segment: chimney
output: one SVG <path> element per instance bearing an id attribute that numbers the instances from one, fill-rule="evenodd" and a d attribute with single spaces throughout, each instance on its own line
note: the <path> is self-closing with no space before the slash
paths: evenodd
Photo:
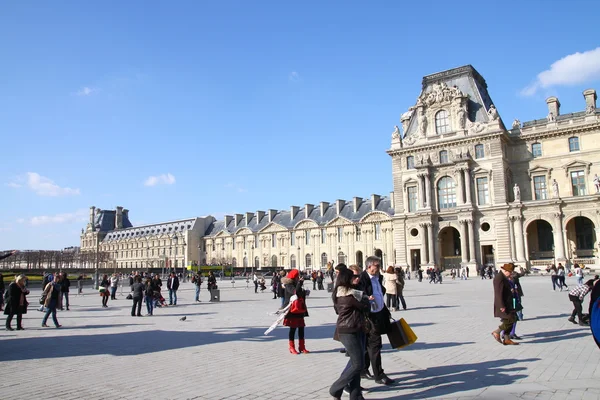
<path id="1" fill-rule="evenodd" d="M 314 209 L 314 205 L 312 204 L 305 204 L 305 217 L 307 220 Z"/>
<path id="2" fill-rule="evenodd" d="M 92 227 L 92 230 L 94 230 L 94 228 L 93 223 L 94 225 L 95 209 L 96 208 L 95 206 L 91 206 L 90 209 L 89 219 L 89 223 Z"/>
<path id="3" fill-rule="evenodd" d="M 329 203 L 327 202 L 320 202 L 320 216 L 323 217 L 326 211 L 329 206 Z"/>
<path id="4" fill-rule="evenodd" d="M 245 220 L 246 226 L 249 226 L 249 222 L 250 222 L 254 215 L 254 213 L 246 212 L 245 215 Z"/>
<path id="5" fill-rule="evenodd" d="M 583 93 L 586 104 L 586 111 L 589 110 L 595 110 L 596 108 L 596 102 L 597 98 L 596 91 L 593 89 L 588 89 L 583 92 Z"/>
<path id="6" fill-rule="evenodd" d="M 119 206 L 116 207 L 115 224 L 115 229 L 122 229 L 123 227 L 122 221 L 123 207 Z"/>
<path id="7" fill-rule="evenodd" d="M 394 192 L 390 192 L 390 198 L 391 208 L 394 209 L 395 209 L 395 205 Z"/>
<path id="8" fill-rule="evenodd" d="M 268 212 L 268 218 L 269 222 L 272 222 L 277 213 L 277 210 L 271 209 L 269 209 Z"/>
<path id="9" fill-rule="evenodd" d="M 239 226 L 239 225 L 243 218 L 243 215 L 241 214 L 235 214 L 235 225 L 236 227 Z"/>
<path id="10" fill-rule="evenodd" d="M 559 116 L 560 104 L 559 100 L 555 97 L 553 96 L 546 99 L 546 102 L 548 106 L 548 111 L 554 115 L 554 117 L 558 117 Z"/>
<path id="11" fill-rule="evenodd" d="M 353 209 L 355 213 L 359 211 L 358 210 L 361 204 L 363 199 L 359 197 L 354 197 L 353 200 Z"/>
<path id="12" fill-rule="evenodd" d="M 371 195 L 372 211 L 375 211 L 380 200 L 380 196 L 376 194 L 373 194 Z"/>
<path id="13" fill-rule="evenodd" d="M 300 207 L 296 206 L 291 206 L 290 210 L 291 216 L 291 220 L 294 220 L 299 211 Z"/>
<path id="14" fill-rule="evenodd" d="M 123 219 L 125 219 L 129 220 L 128 215 L 129 211 L 128 209 L 124 209 L 123 212 Z"/>
<path id="15" fill-rule="evenodd" d="M 224 218 L 225 224 L 225 228 L 226 230 L 229 224 L 230 224 L 233 219 L 233 216 L 229 215 L 225 215 Z"/>
<path id="16" fill-rule="evenodd" d="M 256 213 L 257 219 L 257 223 L 260 223 L 263 218 L 264 218 L 265 214 L 265 212 L 263 211 L 257 211 Z"/>
<path id="17" fill-rule="evenodd" d="M 340 215 L 343 208 L 345 204 L 345 200 L 338 199 L 337 201 L 336 199 L 336 211 L 337 215 Z"/>

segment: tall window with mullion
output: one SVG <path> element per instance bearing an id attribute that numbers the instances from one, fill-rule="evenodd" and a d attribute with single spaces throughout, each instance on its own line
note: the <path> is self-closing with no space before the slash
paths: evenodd
<path id="1" fill-rule="evenodd" d="M 449 133 L 450 131 L 450 126 L 449 122 L 448 113 L 446 110 L 441 110 L 435 114 L 435 125 L 436 133 L 438 134 L 442 134 Z"/>
<path id="2" fill-rule="evenodd" d="M 569 139 L 569 150 L 570 152 L 579 151 L 580 149 L 579 142 L 579 138 L 577 137 L 572 137 L 570 138 Z"/>
<path id="3" fill-rule="evenodd" d="M 533 157 L 534 158 L 541 157 L 542 155 L 542 148 L 541 143 L 533 143 L 531 149 Z"/>
<path id="4" fill-rule="evenodd" d="M 534 185 L 534 192 L 535 200 L 544 200 L 548 198 L 547 195 L 547 186 L 546 177 L 542 175 L 543 176 L 535 176 L 533 177 Z"/>
<path id="5" fill-rule="evenodd" d="M 408 206 L 408 212 L 416 212 L 417 208 L 417 187 L 415 186 L 411 186 L 407 188 Z"/>
<path id="6" fill-rule="evenodd" d="M 443 150 L 439 152 L 439 158 L 440 164 L 445 164 L 449 162 L 448 152 L 447 150 Z"/>
<path id="7" fill-rule="evenodd" d="M 439 210 L 442 210 L 456 207 L 456 186 L 454 181 L 451 177 L 445 176 L 438 181 L 438 204 Z"/>
<path id="8" fill-rule="evenodd" d="M 483 144 L 479 144 L 475 146 L 475 157 L 476 159 L 480 159 L 485 157 L 485 153 Z"/>
<path id="9" fill-rule="evenodd" d="M 489 204 L 489 189 L 488 178 L 486 177 L 480 177 L 476 179 L 477 190 L 478 194 L 478 205 L 485 205 Z"/>
<path id="10" fill-rule="evenodd" d="M 587 194 L 586 190 L 585 181 L 585 174 L 583 170 L 575 171 L 571 172 L 571 179 L 573 196 L 581 196 Z"/>

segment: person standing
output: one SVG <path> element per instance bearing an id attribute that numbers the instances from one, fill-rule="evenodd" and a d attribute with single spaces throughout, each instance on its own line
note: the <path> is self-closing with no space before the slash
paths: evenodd
<path id="1" fill-rule="evenodd" d="M 317 275 L 316 271 L 313 270 L 311 274 L 311 279 L 313 283 L 313 290 L 317 290 L 316 286 L 317 284 Z"/>
<path id="2" fill-rule="evenodd" d="M 0 311 L 2 311 L 4 307 L 4 301 L 5 285 L 3 276 L 0 272 Z"/>
<path id="3" fill-rule="evenodd" d="M 102 299 L 102 307 L 104 308 L 108 308 L 109 289 L 110 283 L 107 274 L 104 274 L 101 282 L 100 283 L 99 288 L 104 288 L 104 290 L 99 292 Z M 103 289 L 98 289 L 101 290 Z"/>
<path id="4" fill-rule="evenodd" d="M 589 323 L 583 322 L 583 314 L 582 307 L 584 298 L 592 289 L 594 285 L 594 280 L 590 278 L 585 284 L 581 284 L 569 291 L 569 299 L 573 304 L 574 308 L 572 312 L 571 317 L 567 319 L 576 325 L 575 316 L 578 316 L 580 326 L 589 326 Z"/>
<path id="5" fill-rule="evenodd" d="M 397 298 L 396 305 L 399 309 L 399 304 L 402 304 L 403 310 L 407 310 L 406 302 L 403 296 L 403 289 L 405 285 L 405 281 L 402 268 L 397 268 L 396 271 L 396 294 Z"/>
<path id="6" fill-rule="evenodd" d="M 29 292 L 25 285 L 26 279 L 25 275 L 20 275 L 15 278 L 15 281 L 10 284 L 8 288 L 8 292 L 7 301 L 4 308 L 4 314 L 7 315 L 6 324 L 6 330 L 13 331 L 11 324 L 13 318 L 16 314 L 17 320 L 17 330 L 24 330 L 22 323 L 22 316 L 27 313 L 27 303 L 26 296 Z"/>
<path id="7" fill-rule="evenodd" d="M 48 327 L 47 322 L 48 318 L 51 313 L 54 324 L 56 328 L 60 328 L 63 325 L 60 325 L 57 319 L 57 308 L 62 307 L 61 285 L 62 276 L 61 274 L 57 274 L 53 281 L 49 282 L 46 286 L 43 293 L 45 294 L 45 303 L 44 305 L 46 309 L 42 322 L 42 327 Z"/>
<path id="8" fill-rule="evenodd" d="M 258 293 L 258 288 L 259 282 L 258 277 L 256 273 L 253 273 L 253 282 L 255 289 L 255 293 Z"/>
<path id="9" fill-rule="evenodd" d="M 167 283 L 167 287 L 169 291 L 169 305 L 177 305 L 177 292 L 179 285 L 179 279 L 175 273 L 171 272 L 170 276 L 168 279 Z"/>
<path id="10" fill-rule="evenodd" d="M 148 277 L 146 280 L 144 287 L 144 295 L 147 308 L 147 316 L 151 316 L 153 315 L 154 303 L 154 289 L 155 287 L 152 279 Z"/>
<path id="11" fill-rule="evenodd" d="M 213 271 L 210 271 L 209 273 L 208 280 L 207 289 L 209 293 L 210 299 L 209 301 L 213 302 L 212 301 L 213 297 L 212 294 L 212 290 L 216 289 L 217 287 L 216 279 Z"/>
<path id="12" fill-rule="evenodd" d="M 389 385 L 395 382 L 385 374 L 383 369 L 381 356 L 382 342 L 381 336 L 389 331 L 391 314 L 384 304 L 384 299 L 385 289 L 382 284 L 382 277 L 379 273 L 381 262 L 380 258 L 374 256 L 370 256 L 365 260 L 366 269 L 361 275 L 360 281 L 360 286 L 368 297 L 371 304 L 370 310 L 368 317 L 372 325 L 373 329 L 367 333 L 366 342 L 366 348 L 365 367 L 362 373 L 368 377 L 368 373 L 369 363 L 373 368 L 373 375 L 376 383 Z"/>
<path id="13" fill-rule="evenodd" d="M 501 324 L 498 329 L 492 332 L 492 335 L 497 342 L 504 345 L 518 345 L 519 343 L 514 342 L 509 336 L 514 324 L 516 320 L 516 312 L 513 303 L 513 292 L 508 277 L 514 272 L 514 264 L 508 263 L 501 266 L 501 272 L 496 275 L 493 280 L 494 294 L 494 316 L 501 319 Z"/>
<path id="14" fill-rule="evenodd" d="M 67 273 L 63 272 L 62 274 L 61 285 L 61 292 L 62 300 L 65 304 L 66 306 L 66 310 L 69 310 L 69 297 L 70 285 L 70 281 L 68 278 Z M 61 305 L 61 310 L 65 310 L 64 309 Z"/>
<path id="15" fill-rule="evenodd" d="M 83 282 L 84 279 L 83 274 L 80 274 L 77 279 L 77 285 L 78 293 L 76 294 L 80 295 L 82 294 Z"/>
<path id="16" fill-rule="evenodd" d="M 367 326 L 366 313 L 370 308 L 368 297 L 363 295 L 361 291 L 355 290 L 360 280 L 360 274 L 348 268 L 339 268 L 337 276 L 336 287 L 332 296 L 335 310 L 338 315 L 336 326 L 340 342 L 344 345 L 346 354 L 351 358 L 338 379 L 330 386 L 329 393 L 336 399 L 340 399 L 345 387 L 348 386 L 351 400 L 357 400 L 362 398 L 360 382 L 361 374 L 364 364 L 364 356 L 365 350 L 364 337 Z"/>
<path id="17" fill-rule="evenodd" d="M 200 297 L 199 299 L 201 287 L 202 282 L 203 282 L 201 273 L 198 271 L 199 272 L 192 277 L 192 282 L 195 286 L 195 302 L 200 302 Z"/>
<path id="18" fill-rule="evenodd" d="M 141 306 L 143 301 L 144 291 L 144 285 L 142 282 L 141 276 L 137 275 L 136 274 L 133 285 L 131 285 L 132 291 L 133 303 L 131 313 L 131 317 L 136 316 L 141 317 Z"/>
<path id="19" fill-rule="evenodd" d="M 398 307 L 397 302 L 397 292 L 396 288 L 397 284 L 397 277 L 393 267 L 389 266 L 387 270 L 383 274 L 383 279 L 384 285 L 386 292 L 386 302 L 388 309 L 391 307 L 391 311 L 397 311 Z"/>
<path id="20" fill-rule="evenodd" d="M 322 271 L 318 271 L 317 276 L 317 282 L 318 290 L 324 290 L 323 282 L 324 280 L 324 276 Z"/>
<path id="21" fill-rule="evenodd" d="M 305 346 L 305 337 L 304 333 L 305 323 L 304 318 L 309 316 L 306 306 L 306 292 L 303 288 L 303 280 L 297 269 L 292 269 L 281 281 L 284 288 L 284 300 L 283 309 L 290 303 L 291 296 L 296 295 L 298 298 L 297 302 L 298 308 L 296 311 L 292 306 L 285 316 L 283 325 L 289 327 L 289 350 L 291 354 L 309 353 Z M 296 329 L 298 331 L 299 345 L 297 352 L 295 348 L 295 337 Z"/>
<path id="22" fill-rule="evenodd" d="M 116 300 L 116 292 L 118 287 L 119 279 L 119 278 L 116 273 L 111 276 L 110 280 L 111 300 Z"/>
<path id="23" fill-rule="evenodd" d="M 579 285 L 583 284 L 583 278 L 584 276 L 583 271 L 579 264 L 574 264 L 574 276 L 575 276 L 577 280 L 577 284 Z"/>

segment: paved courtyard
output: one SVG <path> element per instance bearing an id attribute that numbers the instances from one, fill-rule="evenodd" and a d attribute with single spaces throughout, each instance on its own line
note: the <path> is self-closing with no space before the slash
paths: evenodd
<path id="1" fill-rule="evenodd" d="M 0 331 L 0 399 L 329 399 L 328 388 L 338 376 L 348 359 L 339 353 L 340 344 L 332 340 L 336 317 L 326 291 L 313 291 L 308 301 L 310 316 L 307 320 L 307 355 L 290 355 L 287 350 L 287 328 L 279 327 L 267 337 L 262 333 L 273 322 L 277 303 L 269 293 L 256 294 L 244 284 L 233 289 L 225 282 L 221 282 L 221 303 L 209 303 L 206 291 L 201 294 L 202 303 L 192 304 L 194 294 L 191 283 L 182 284 L 178 306 L 158 309 L 153 317 L 130 318 L 131 301 L 122 296 L 107 309 L 100 308 L 100 297 L 89 289 L 83 297 L 72 296 L 71 311 L 58 312 L 62 329 L 40 328 L 42 314 L 31 307 L 24 321 L 25 331 Z M 397 382 L 389 387 L 363 380 L 367 399 L 481 398 L 486 399 L 600 399 L 600 353 L 588 330 L 566 321 L 572 307 L 566 293 L 552 292 L 549 277 L 523 277 L 525 321 L 519 323 L 518 334 L 523 337 L 521 346 L 500 346 L 489 333 L 499 324 L 492 316 L 491 280 L 445 281 L 442 286 L 409 280 L 405 292 L 409 310 L 395 313 L 411 324 L 419 338 L 416 344 L 400 351 L 390 349 L 384 337 L 383 365 L 386 373 Z M 28 297 L 33 306 L 39 297 L 38 289 Z"/>

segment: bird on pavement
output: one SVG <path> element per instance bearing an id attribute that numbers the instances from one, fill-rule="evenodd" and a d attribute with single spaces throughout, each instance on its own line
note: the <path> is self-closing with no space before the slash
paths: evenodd
<path id="1" fill-rule="evenodd" d="M 182 316 L 184 317 L 180 318 L 180 321 L 185 321 L 186 320 L 186 316 Z"/>

